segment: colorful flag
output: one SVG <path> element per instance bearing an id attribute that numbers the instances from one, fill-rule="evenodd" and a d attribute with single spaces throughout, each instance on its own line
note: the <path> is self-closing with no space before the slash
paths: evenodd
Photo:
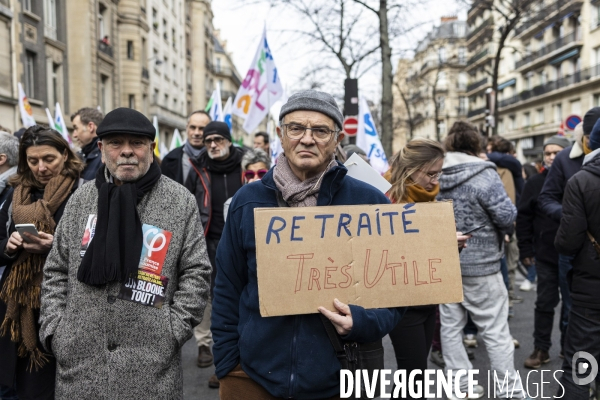
<path id="1" fill-rule="evenodd" d="M 176 128 L 173 135 L 170 146 L 170 151 L 182 146 L 183 144 L 183 140 L 178 129 Z"/>
<path id="2" fill-rule="evenodd" d="M 153 125 L 155 128 L 156 133 L 155 138 L 155 144 L 154 153 L 155 157 L 160 158 L 160 138 L 159 140 L 160 134 L 158 124 L 157 116 L 155 115 L 153 118 Z"/>
<path id="3" fill-rule="evenodd" d="M 18 84 L 19 99 L 18 100 L 19 106 L 22 122 L 24 127 L 27 128 L 36 124 L 33 114 L 32 109 L 30 105 L 20 82 Z"/>
<path id="4" fill-rule="evenodd" d="M 265 28 L 256 54 L 245 78 L 239 90 L 233 103 L 233 114 L 237 115 L 245 119 L 243 126 L 244 130 L 250 135 L 268 113 L 270 108 L 283 95 L 283 89 L 273 57 L 267 41 Z"/>
<path id="5" fill-rule="evenodd" d="M 356 145 L 365 151 L 372 167 L 383 175 L 389 168 L 387 159 L 373 121 L 369 107 L 365 98 L 361 96 L 359 104 L 359 118 L 358 129 L 356 139 Z"/>
<path id="6" fill-rule="evenodd" d="M 59 103 L 57 102 L 55 106 L 55 118 L 54 120 L 55 124 L 55 128 L 69 144 L 72 148 L 73 144 L 68 131 Z"/>
<path id="7" fill-rule="evenodd" d="M 206 110 L 209 114 L 213 122 L 214 121 L 219 121 L 224 122 L 224 118 L 222 106 L 220 86 L 217 82 L 217 87 L 213 92 Z"/>
<path id="8" fill-rule="evenodd" d="M 227 101 L 223 110 L 224 120 L 224 121 L 228 126 L 231 132 L 232 128 L 232 99 L 230 96 Z"/>

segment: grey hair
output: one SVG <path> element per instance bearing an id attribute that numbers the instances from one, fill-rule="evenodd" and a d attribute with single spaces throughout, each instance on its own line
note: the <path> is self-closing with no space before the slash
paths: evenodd
<path id="1" fill-rule="evenodd" d="M 265 164 L 268 170 L 271 166 L 271 159 L 264 150 L 260 149 L 248 149 L 244 155 L 241 161 L 242 170 L 246 170 L 248 166 L 257 163 L 261 162 Z"/>
<path id="2" fill-rule="evenodd" d="M 8 165 L 12 166 L 16 166 L 18 163 L 18 159 L 19 139 L 15 136 L 3 131 L 0 131 L 0 154 L 6 154 L 7 158 Z"/>

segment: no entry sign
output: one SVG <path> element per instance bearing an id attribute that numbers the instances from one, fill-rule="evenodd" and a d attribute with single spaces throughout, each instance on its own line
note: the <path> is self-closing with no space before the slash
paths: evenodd
<path id="1" fill-rule="evenodd" d="M 357 134 L 358 128 L 358 120 L 357 118 L 352 116 L 353 117 L 346 117 L 343 124 L 343 129 L 345 133 L 349 136 L 354 136 Z"/>

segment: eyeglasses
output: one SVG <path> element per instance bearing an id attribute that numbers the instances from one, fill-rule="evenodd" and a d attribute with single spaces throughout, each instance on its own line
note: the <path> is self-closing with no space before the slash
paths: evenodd
<path id="1" fill-rule="evenodd" d="M 560 151 L 556 151 L 554 152 L 544 152 L 544 156 L 548 157 L 552 155 L 556 156 Z"/>
<path id="2" fill-rule="evenodd" d="M 325 143 L 330 141 L 333 135 L 339 131 L 329 129 L 325 127 L 321 127 L 309 128 L 305 126 L 296 124 L 283 124 L 287 137 L 292 140 L 298 140 L 302 139 L 306 131 L 311 129 L 314 140 L 321 143 Z"/>
<path id="3" fill-rule="evenodd" d="M 433 173 L 430 173 L 422 171 L 423 172 L 424 172 L 426 176 L 431 180 L 429 181 L 438 180 L 439 180 L 440 176 L 444 173 L 442 171 Z"/>
<path id="4" fill-rule="evenodd" d="M 220 136 L 215 136 L 217 137 L 206 139 L 204 139 L 204 142 L 205 146 L 211 146 L 213 142 L 218 145 L 220 145 L 225 140 L 224 138 Z"/>
<path id="5" fill-rule="evenodd" d="M 265 176 L 264 175 L 269 171 L 265 169 L 261 169 L 257 171 L 248 170 L 244 172 L 244 178 L 249 181 L 255 178 L 255 176 L 258 176 L 259 179 L 261 179 Z"/>

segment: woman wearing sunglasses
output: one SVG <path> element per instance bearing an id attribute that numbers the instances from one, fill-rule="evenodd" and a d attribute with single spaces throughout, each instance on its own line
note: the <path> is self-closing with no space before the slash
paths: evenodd
<path id="1" fill-rule="evenodd" d="M 392 203 L 405 203 L 428 202 L 434 201 L 439 192 L 439 179 L 442 174 L 442 168 L 445 152 L 440 143 L 429 139 L 417 138 L 409 141 L 406 145 L 393 159 L 390 172 L 392 186 L 388 194 Z M 409 307 L 402 319 L 389 335 L 394 348 L 398 369 L 407 370 L 407 377 L 412 370 L 427 370 L 427 359 L 434 335 L 437 305 Z M 465 248 L 465 242 L 471 236 L 464 236 L 457 231 L 457 240 L 459 249 Z M 405 343 L 412 343 L 408 347 Z"/>
<path id="2" fill-rule="evenodd" d="M 271 161 L 266 152 L 258 148 L 253 149 L 248 149 L 242 159 L 241 164 L 243 172 L 242 173 L 244 179 L 244 183 L 247 184 L 261 180 L 263 176 L 267 173 L 271 166 Z M 224 204 L 224 218 L 227 218 L 228 209 L 232 199 L 230 197 Z"/>

